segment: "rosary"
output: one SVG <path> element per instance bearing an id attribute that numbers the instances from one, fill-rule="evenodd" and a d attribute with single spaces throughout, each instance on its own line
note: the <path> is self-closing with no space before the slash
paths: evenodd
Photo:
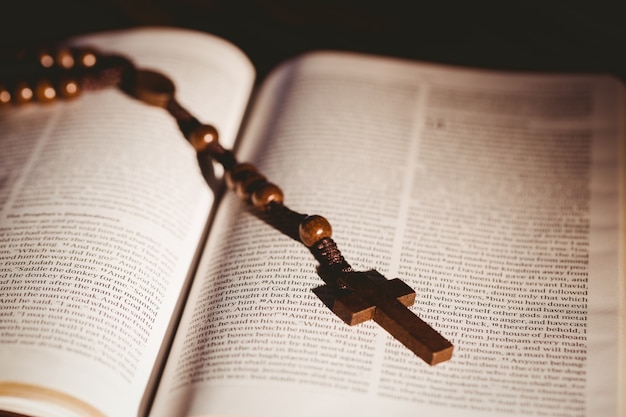
<path id="1" fill-rule="evenodd" d="M 318 272 L 331 296 L 330 307 L 335 314 L 350 326 L 372 319 L 415 354 L 431 365 L 450 360 L 454 346 L 436 331 L 407 308 L 415 302 L 415 291 L 398 278 L 389 280 L 375 270 L 355 271 L 345 260 L 332 238 L 332 227 L 324 217 L 317 215 L 304 215 L 291 210 L 285 204 L 282 189 L 272 183 L 251 164 L 237 161 L 233 152 L 220 146 L 217 128 L 200 122 L 176 101 L 174 83 L 163 74 L 150 70 L 137 68 L 125 57 L 118 55 L 103 55 L 90 48 L 59 48 L 54 50 L 20 56 L 8 62 L 0 61 L 0 106 L 22 105 L 31 102 L 47 103 L 59 99 L 71 99 L 86 91 L 115 86 L 125 93 L 147 104 L 165 109 L 176 121 L 183 135 L 191 144 L 200 158 L 217 162 L 223 166 L 227 186 L 269 223 L 286 234 L 298 240 L 309 249 L 319 264 Z"/>

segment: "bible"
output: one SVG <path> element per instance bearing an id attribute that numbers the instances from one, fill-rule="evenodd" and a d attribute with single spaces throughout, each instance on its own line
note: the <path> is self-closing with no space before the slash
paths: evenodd
<path id="1" fill-rule="evenodd" d="M 147 106 L 114 88 L 86 93 L 71 101 L 3 107 L 0 115 L 0 416 L 162 417 L 229 416 L 253 417 L 377 415 L 610 417 L 624 412 L 624 86 L 620 80 L 604 74 L 521 73 L 456 67 L 341 51 L 313 51 L 286 61 L 261 80 L 255 78 L 254 64 L 237 46 L 212 35 L 184 29 L 147 27 L 85 35 L 71 42 L 130 57 L 140 67 L 161 71 L 175 82 L 178 100 L 202 121 L 218 127 L 221 143 L 235 150 L 238 160 L 252 162 L 285 191 L 285 203 L 299 212 L 323 214 L 333 225 L 333 237 L 353 267 L 402 280 L 417 292 L 410 309 L 456 346 L 451 360 L 429 367 L 371 320 L 350 327 L 326 307 L 325 281 L 309 251 L 223 189 L 220 165 L 203 166 L 164 109 Z M 367 272 L 372 281 L 364 291 L 377 303 L 379 274 Z"/>

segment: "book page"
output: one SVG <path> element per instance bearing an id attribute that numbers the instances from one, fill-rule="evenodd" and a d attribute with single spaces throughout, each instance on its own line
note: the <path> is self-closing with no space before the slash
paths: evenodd
<path id="1" fill-rule="evenodd" d="M 147 106 L 113 88 L 85 94 L 73 101 L 44 105 L 33 104 L 0 112 L 0 167 L 0 409 L 10 410 L 38 415 L 62 415 L 137 416 L 142 398 L 149 393 L 148 384 L 162 346 L 168 347 L 168 341 L 164 339 L 189 275 L 211 211 L 214 194 L 200 172 L 194 149 L 185 141 L 172 117 L 160 108 Z M 96 34 L 77 42 L 130 57 L 137 66 L 155 69 L 171 77 L 177 88 L 177 100 L 199 119 L 218 126 L 225 146 L 232 146 L 247 104 L 254 76 L 252 66 L 238 49 L 220 39 L 180 30 L 147 28 L 138 30 Z"/>
<path id="2" fill-rule="evenodd" d="M 618 380 L 622 275 L 619 271 L 619 143 L 623 135 L 623 87 L 609 77 L 527 75 L 457 69 L 332 53 L 308 55 L 279 69 L 264 85 L 241 143 L 239 159 L 253 161 L 270 180 L 284 188 L 286 205 L 301 213 L 324 215 L 333 226 L 333 237 L 349 263 L 357 270 L 376 269 L 388 278 L 400 277 L 418 292 L 412 310 L 456 345 L 452 360 L 430 368 L 373 322 L 348 328 L 311 291 L 322 284 L 311 254 L 300 244 L 268 226 L 230 194 L 221 205 L 151 416 L 383 416 L 561 416 L 616 416 L 620 394 Z"/>

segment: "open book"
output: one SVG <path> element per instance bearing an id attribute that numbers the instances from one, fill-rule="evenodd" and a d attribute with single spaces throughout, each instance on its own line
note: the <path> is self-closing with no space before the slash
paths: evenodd
<path id="1" fill-rule="evenodd" d="M 181 417 L 202 416 L 274 417 L 309 416 L 507 416 L 612 417 L 623 411 L 624 346 L 623 191 L 624 87 L 617 79 L 602 75 L 527 74 L 456 68 L 340 52 L 314 52 L 283 63 L 257 87 L 252 63 L 237 47 L 213 36 L 180 29 L 147 28 L 92 35 L 76 41 L 130 57 L 140 67 L 157 69 L 175 80 L 178 100 L 202 121 L 217 126 L 224 147 L 235 147 L 239 161 L 251 161 L 285 192 L 285 204 L 298 212 L 323 215 L 334 225 L 334 238 L 348 262 L 358 270 L 376 269 L 388 278 L 399 277 L 418 292 L 413 311 L 455 344 L 453 359 L 430 368 L 372 321 L 351 328 L 338 319 L 312 291 L 324 283 L 316 273 L 316 263 L 307 248 L 263 222 L 232 193 L 223 193 L 217 167 L 212 182 L 203 176 L 193 151 L 165 110 L 147 106 L 113 89 L 85 94 L 73 101 L 5 109 L 0 112 L 0 410 L 31 416 Z"/>

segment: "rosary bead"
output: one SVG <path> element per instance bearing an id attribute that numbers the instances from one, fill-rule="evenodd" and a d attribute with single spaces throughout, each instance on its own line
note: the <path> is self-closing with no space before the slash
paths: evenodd
<path id="1" fill-rule="evenodd" d="M 68 78 L 66 79 L 62 79 L 58 84 L 58 91 L 60 96 L 66 99 L 70 99 L 75 97 L 80 94 L 80 89 L 79 85 L 77 81 L 73 79 Z"/>
<path id="2" fill-rule="evenodd" d="M 265 182 L 251 192 L 251 200 L 254 207 L 261 211 L 265 211 L 269 206 L 271 202 L 282 204 L 284 200 L 284 196 L 282 191 L 276 184 Z"/>
<path id="3" fill-rule="evenodd" d="M 74 57 L 68 49 L 62 48 L 57 51 L 56 56 L 56 61 L 59 66 L 65 69 L 70 69 L 74 67 L 75 63 Z"/>
<path id="4" fill-rule="evenodd" d="M 77 51 L 76 61 L 82 66 L 86 68 L 90 68 L 96 65 L 98 59 L 96 53 L 90 49 L 81 49 Z"/>
<path id="5" fill-rule="evenodd" d="M 330 238 L 332 235 L 332 228 L 329 222 L 324 217 L 317 215 L 310 215 L 303 219 L 299 226 L 299 235 L 300 239 L 305 246 L 311 247 L 323 238 Z"/>
<path id="6" fill-rule="evenodd" d="M 198 153 L 207 149 L 212 145 L 218 143 L 219 138 L 217 130 L 214 126 L 210 125 L 204 124 L 200 125 L 191 132 L 189 136 L 189 139 L 194 148 Z"/>
<path id="7" fill-rule="evenodd" d="M 33 91 L 28 84 L 24 82 L 21 82 L 16 85 L 14 96 L 14 99 L 17 104 L 24 104 L 32 101 L 34 95 Z"/>
<path id="8" fill-rule="evenodd" d="M 39 62 L 42 67 L 45 68 L 50 68 L 55 65 L 55 60 L 54 58 L 49 52 L 45 51 L 40 51 L 38 57 Z"/>
<path id="9" fill-rule="evenodd" d="M 235 190 L 238 182 L 242 181 L 245 178 L 254 173 L 258 173 L 257 169 L 253 164 L 249 163 L 238 163 L 235 165 L 225 173 L 225 178 L 227 186 L 232 190 Z"/>
<path id="10" fill-rule="evenodd" d="M 246 201 L 250 198 L 251 194 L 256 188 L 267 180 L 265 176 L 257 172 L 254 172 L 249 175 L 241 180 L 236 182 L 235 186 L 236 192 L 241 199 Z"/>
<path id="11" fill-rule="evenodd" d="M 2 84 L 0 84 L 0 105 L 6 105 L 10 104 L 12 96 L 11 92 Z"/>
<path id="12" fill-rule="evenodd" d="M 139 70 L 136 75 L 135 83 L 133 87 L 133 92 L 136 98 L 148 104 L 159 107 L 166 108 L 171 99 L 174 97 L 175 91 L 175 87 L 172 81 L 167 77 L 160 73 L 148 70 Z"/>
<path id="13" fill-rule="evenodd" d="M 56 90 L 49 81 L 45 80 L 40 80 L 37 84 L 35 90 L 35 96 L 39 102 L 44 103 L 48 103 L 52 101 L 56 98 L 57 94 Z"/>

